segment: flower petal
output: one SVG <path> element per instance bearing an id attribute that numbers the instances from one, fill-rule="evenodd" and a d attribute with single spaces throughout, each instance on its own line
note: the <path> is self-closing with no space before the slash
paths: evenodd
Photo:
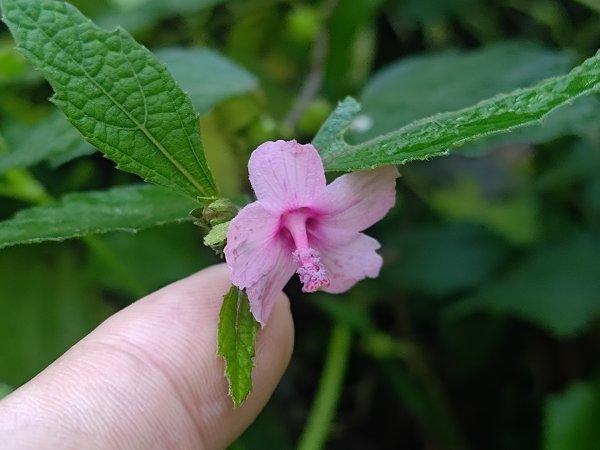
<path id="1" fill-rule="evenodd" d="M 278 234 L 279 219 L 263 208 L 257 201 L 243 208 L 233 220 L 227 232 L 227 244 L 224 250 L 225 258 L 230 270 L 232 283 L 242 289 L 255 283 L 276 266 L 279 253 L 279 247 L 284 242 L 277 242 L 281 238 Z"/>
<path id="2" fill-rule="evenodd" d="M 395 166 L 388 166 L 377 169 L 355 172 L 341 176 L 328 185 L 319 199 L 314 203 L 313 207 L 322 214 L 319 220 L 319 226 L 332 229 L 359 232 L 364 230 L 383 218 L 386 214 L 395 204 L 395 181 L 399 174 Z"/>
<path id="3" fill-rule="evenodd" d="M 261 205 L 268 210 L 277 214 L 291 209 L 310 205 L 324 191 L 326 182 L 322 163 L 319 154 L 311 144 L 302 145 L 294 141 L 284 141 L 280 140 L 275 142 L 267 142 L 259 146 L 252 154 L 249 161 L 249 174 L 251 183 L 257 198 Z"/>
<path id="4" fill-rule="evenodd" d="M 257 321 L 263 326 L 266 324 L 275 303 L 279 294 L 296 271 L 296 265 L 293 261 L 291 253 L 283 245 L 279 245 L 277 249 L 277 255 L 273 254 L 275 263 L 270 271 L 263 276 L 255 283 L 247 287 L 246 291 L 249 299 L 251 311 Z"/>
<path id="5" fill-rule="evenodd" d="M 383 261 L 382 257 L 375 251 L 380 248 L 379 242 L 372 238 L 362 233 L 357 233 L 355 239 L 340 245 L 321 245 L 319 248 L 321 255 L 321 260 L 325 267 L 329 277 L 330 283 L 328 287 L 322 289 L 323 291 L 331 293 L 340 293 L 346 291 L 359 281 L 367 277 L 372 278 L 376 278 L 379 274 Z"/>

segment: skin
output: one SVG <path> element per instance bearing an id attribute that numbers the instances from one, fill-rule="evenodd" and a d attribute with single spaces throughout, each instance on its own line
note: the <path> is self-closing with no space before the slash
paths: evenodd
<path id="1" fill-rule="evenodd" d="M 261 331 L 258 338 L 253 392 L 239 409 L 234 410 L 227 394 L 227 384 L 223 376 L 223 361 L 216 357 L 216 328 L 222 297 L 229 288 L 228 271 L 225 265 L 218 265 L 204 270 L 149 295 L 112 316 L 40 374 L 0 402 L 0 448 L 9 450 L 32 449 L 224 449 L 250 425 L 267 402 L 288 364 L 293 346 L 293 325 L 287 298 L 281 293 L 268 323 Z"/>

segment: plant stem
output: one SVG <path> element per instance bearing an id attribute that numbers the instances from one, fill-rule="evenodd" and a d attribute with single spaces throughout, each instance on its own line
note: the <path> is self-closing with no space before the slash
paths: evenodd
<path id="1" fill-rule="evenodd" d="M 324 448 L 336 410 L 341 391 L 351 346 L 351 330 L 346 324 L 338 323 L 333 326 L 323 371 L 316 396 L 309 414 L 306 427 L 299 440 L 298 450 L 316 450 Z"/>

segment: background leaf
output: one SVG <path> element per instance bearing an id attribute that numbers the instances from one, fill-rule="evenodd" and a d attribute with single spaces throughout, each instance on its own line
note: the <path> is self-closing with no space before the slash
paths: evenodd
<path id="1" fill-rule="evenodd" d="M 229 383 L 229 393 L 235 407 L 239 407 L 252 390 L 252 370 L 254 366 L 255 344 L 256 336 L 259 326 L 251 313 L 248 299 L 245 293 L 233 285 L 225 296 L 221 309 L 218 330 L 218 347 L 217 354 L 225 359 L 225 374 Z"/>
<path id="2" fill-rule="evenodd" d="M 19 134 L 18 142 L 14 144 L 12 151 L 4 155 L 0 155 L 0 174 L 16 167 L 27 167 L 48 160 L 52 166 L 57 166 L 79 156 L 92 153 L 96 150 L 84 141 L 81 135 L 68 121 L 62 112 L 54 111 L 44 120 L 36 125 L 33 130 L 28 129 Z"/>
<path id="3" fill-rule="evenodd" d="M 181 87 L 191 99 L 195 111 L 201 114 L 207 113 L 213 106 L 228 98 L 248 92 L 258 87 L 256 78 L 239 66 L 215 52 L 209 49 L 164 48 L 154 52 L 155 56 L 166 65 L 170 72 Z"/>
<path id="4" fill-rule="evenodd" d="M 146 228 L 174 222 L 179 222 L 193 219 L 187 214 L 198 204 L 182 196 L 159 187 L 140 185 L 132 185 L 103 191 L 69 194 L 55 204 L 22 210 L 12 218 L 0 223 L 0 248 L 14 245 L 47 241 L 59 241 L 71 238 L 119 230 L 133 232 Z"/>
<path id="5" fill-rule="evenodd" d="M 22 51 L 35 67 L 42 71 L 56 92 L 54 101 L 88 141 L 116 162 L 121 169 L 135 173 L 148 180 L 193 196 L 216 196 L 217 189 L 203 154 L 197 118 L 188 99 L 162 65 L 145 48 L 138 44 L 123 29 L 110 33 L 97 27 L 69 4 L 50 0 L 31 2 L 24 0 L 1 0 L 4 18 Z"/>
<path id="6" fill-rule="evenodd" d="M 600 313 L 600 299 L 598 295 L 600 275 L 600 267 L 597 263 L 597 256 L 600 249 L 600 241 L 594 237 L 581 235 L 539 250 L 514 267 L 507 276 L 501 277 L 470 297 L 453 305 L 448 312 L 450 317 L 454 318 L 475 312 L 508 315 L 526 320 L 539 326 L 558 337 L 565 338 L 574 336 L 584 331 L 587 326 L 597 318 Z"/>
<path id="7" fill-rule="evenodd" d="M 543 450 L 595 450 L 600 439 L 600 431 L 597 420 L 600 415 L 600 384 L 596 382 L 578 382 L 573 384 L 564 392 L 550 396 L 545 407 L 543 446 Z"/>

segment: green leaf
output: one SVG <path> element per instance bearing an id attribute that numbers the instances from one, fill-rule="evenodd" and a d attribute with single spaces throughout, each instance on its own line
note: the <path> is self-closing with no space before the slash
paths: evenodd
<path id="1" fill-rule="evenodd" d="M 348 134 L 348 142 L 353 143 L 364 141 L 395 130 L 401 126 L 437 113 L 461 109 L 501 93 L 507 93 L 515 89 L 533 85 L 547 78 L 566 74 L 574 66 L 567 52 L 550 50 L 528 42 L 504 42 L 472 51 L 450 51 L 405 58 L 379 71 L 366 86 L 360 98 L 363 109 L 363 119 L 368 121 L 362 129 L 356 129 Z M 541 142 L 574 132 L 596 127 L 600 116 L 600 104 L 596 99 L 589 97 L 580 100 L 549 115 L 542 126 L 536 125 L 527 127 L 507 135 L 498 136 L 494 140 Z M 489 147 L 490 139 L 477 142 Z"/>
<path id="2" fill-rule="evenodd" d="M 394 233 L 386 237 L 385 243 L 402 257 L 395 259 L 390 257 L 385 261 L 389 268 L 381 274 L 380 282 L 387 287 L 394 286 L 399 292 L 415 292 L 436 297 L 447 298 L 451 295 L 476 287 L 490 278 L 506 260 L 508 251 L 504 243 L 489 232 L 484 227 L 462 223 L 439 226 L 429 226 L 421 225 L 415 228 L 404 228 L 402 233 Z"/>
<path id="3" fill-rule="evenodd" d="M 142 185 L 111 188 L 110 190 L 70 194 L 63 197 L 57 204 L 35 207 L 18 212 L 14 217 L 0 223 L 0 248 L 21 244 L 28 244 L 49 241 L 58 241 L 93 234 L 105 233 L 111 231 L 126 231 L 133 232 L 143 229 L 168 223 L 192 220 L 188 213 L 198 204 L 185 197 L 159 187 Z"/>
<path id="4" fill-rule="evenodd" d="M 205 246 L 212 247 L 221 244 L 225 242 L 227 237 L 227 232 L 231 221 L 227 221 L 227 222 L 219 224 L 213 226 L 204 238 L 203 242 Z"/>
<path id="5" fill-rule="evenodd" d="M 172 75 L 190 97 L 194 108 L 199 113 L 206 113 L 218 103 L 226 99 L 256 88 L 257 80 L 246 71 L 212 50 L 200 49 L 166 48 L 155 52 L 155 56 L 166 65 Z M 55 111 L 42 121 L 36 124 L 33 130 L 25 130 L 22 137 L 12 145 L 12 151 L 5 155 L 0 155 L 0 175 L 13 167 L 27 167 L 47 160 L 54 168 L 75 158 L 94 152 L 94 148 L 84 141 L 80 133 L 72 126 L 61 112 Z"/>
<path id="6" fill-rule="evenodd" d="M 201 114 L 207 113 L 211 108 L 220 102 L 234 96 L 242 94 L 257 88 L 257 82 L 256 78 L 243 69 L 214 51 L 207 49 L 164 48 L 154 52 L 155 56 L 168 67 L 170 72 L 190 98 L 196 111 Z"/>
<path id="7" fill-rule="evenodd" d="M 600 416 L 600 382 L 576 382 L 564 392 L 550 396 L 544 411 L 543 450 L 596 450 L 600 439 L 600 429 L 597 424 Z"/>
<path id="8" fill-rule="evenodd" d="M 48 160 L 54 167 L 76 157 L 91 153 L 96 150 L 85 142 L 77 131 L 66 119 L 60 111 L 55 111 L 28 133 L 15 143 L 11 152 L 0 156 L 0 175 L 10 169 L 18 167 L 27 167 Z"/>
<path id="9" fill-rule="evenodd" d="M 517 90 L 511 93 L 499 95 L 470 107 L 454 112 L 440 114 L 416 121 L 395 131 L 360 144 L 352 145 L 343 140 L 343 133 L 336 136 L 329 136 L 329 141 L 320 140 L 318 148 L 321 153 L 326 170 L 333 171 L 348 171 L 366 169 L 389 164 L 401 164 L 414 160 L 420 160 L 447 154 L 449 150 L 488 135 L 509 131 L 521 126 L 537 123 L 552 111 L 573 101 L 579 97 L 596 91 L 600 86 L 600 52 L 597 55 L 585 61 L 566 75 L 549 79 L 529 88 Z M 325 125 L 346 114 L 351 102 L 347 99 L 334 112 Z M 342 130 L 351 124 L 347 120 L 344 127 L 338 124 L 337 129 Z"/>
<path id="10" fill-rule="evenodd" d="M 512 263 L 513 269 L 506 275 L 490 283 L 472 296 L 453 305 L 446 312 L 448 318 L 455 319 L 477 312 L 515 317 L 525 320 L 542 328 L 560 338 L 570 338 L 583 332 L 600 314 L 600 267 L 597 262 L 600 251 L 600 241 L 596 238 L 583 235 L 538 250 L 519 263 Z"/>
<path id="11" fill-rule="evenodd" d="M 218 328 L 218 347 L 217 354 L 225 359 L 225 374 L 229 383 L 229 394 L 233 401 L 234 407 L 239 407 L 247 397 L 252 389 L 252 379 L 251 375 L 254 365 L 255 345 L 256 337 L 259 325 L 251 313 L 247 294 L 233 285 L 225 296 L 221 310 Z"/>
<path id="12" fill-rule="evenodd" d="M 163 65 L 146 49 L 134 41 L 128 33 L 121 29 L 110 32 L 100 29 L 69 4 L 50 0 L 1 0 L 4 19 L 14 36 L 20 50 L 46 77 L 56 92 L 53 100 L 90 143 L 116 162 L 121 169 L 135 173 L 147 180 L 195 197 L 215 197 L 218 190 L 205 160 L 200 138 L 198 121 L 189 99 L 181 90 Z"/>

